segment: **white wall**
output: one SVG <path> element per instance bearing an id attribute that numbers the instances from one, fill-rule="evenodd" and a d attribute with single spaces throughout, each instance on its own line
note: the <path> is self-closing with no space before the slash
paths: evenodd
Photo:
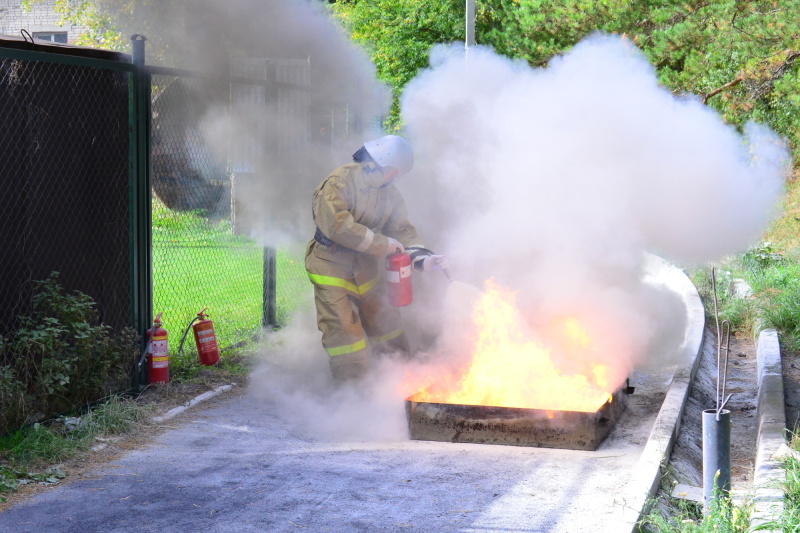
<path id="1" fill-rule="evenodd" d="M 0 0 L 0 34 L 20 36 L 20 30 L 24 28 L 30 33 L 39 32 L 68 32 L 68 42 L 72 44 L 80 34 L 85 32 L 84 28 L 66 23 L 59 27 L 60 14 L 54 12 L 53 5 L 55 0 L 31 0 L 29 11 L 24 11 L 19 0 Z"/>

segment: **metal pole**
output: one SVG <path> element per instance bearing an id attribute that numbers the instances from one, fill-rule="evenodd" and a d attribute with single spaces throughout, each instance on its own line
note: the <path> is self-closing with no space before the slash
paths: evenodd
<path id="1" fill-rule="evenodd" d="M 134 34 L 131 38 L 133 51 L 132 62 L 136 67 L 133 74 L 132 92 L 133 108 L 133 128 L 131 134 L 134 138 L 134 148 L 131 154 L 132 181 L 131 186 L 131 209 L 132 305 L 133 323 L 135 330 L 144 336 L 146 329 L 150 326 L 153 315 L 152 302 L 152 282 L 151 235 L 152 219 L 150 190 L 151 186 L 150 163 L 151 117 L 151 77 L 145 65 L 145 36 Z M 146 377 L 142 373 L 134 378 L 139 382 L 133 385 L 141 385 Z"/>
<path id="2" fill-rule="evenodd" d="M 275 248 L 269 247 L 264 247 L 263 274 L 263 293 L 262 316 L 262 327 L 266 328 L 276 326 L 276 252 Z"/>
<path id="3" fill-rule="evenodd" d="M 721 498 L 727 498 L 730 492 L 731 480 L 730 453 L 731 448 L 730 437 L 731 428 L 730 411 L 725 409 L 720 410 L 714 409 L 703 410 L 702 417 L 703 457 L 703 477 L 704 511 L 708 511 L 715 495 Z"/>
<path id="4" fill-rule="evenodd" d="M 466 28 L 465 49 L 468 51 L 470 47 L 475 46 L 475 0 L 466 0 Z"/>

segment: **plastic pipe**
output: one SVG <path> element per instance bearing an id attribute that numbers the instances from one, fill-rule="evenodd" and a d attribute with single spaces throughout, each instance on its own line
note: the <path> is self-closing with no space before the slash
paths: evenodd
<path id="1" fill-rule="evenodd" d="M 703 410 L 702 417 L 703 464 L 703 482 L 704 512 L 708 511 L 716 493 L 720 497 L 729 497 L 731 481 L 730 452 L 731 448 L 730 434 L 731 428 L 730 411 L 725 409 L 720 410 L 714 409 Z"/>

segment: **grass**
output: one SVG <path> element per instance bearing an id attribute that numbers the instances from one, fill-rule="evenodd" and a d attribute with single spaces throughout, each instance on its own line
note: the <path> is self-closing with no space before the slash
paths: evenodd
<path id="1" fill-rule="evenodd" d="M 243 236 L 233 235 L 228 222 L 224 220 L 216 222 L 206 217 L 200 212 L 176 212 L 154 199 L 153 226 L 153 289 L 154 311 L 162 313 L 162 319 L 170 334 L 171 374 L 178 378 L 192 376 L 195 370 L 197 356 L 191 331 L 187 336 L 181 356 L 177 354 L 181 338 L 192 319 L 204 308 L 214 323 L 219 347 L 224 348 L 246 342 L 261 331 L 263 299 L 263 278 L 264 250 L 256 241 Z M 278 250 L 276 258 L 276 315 L 279 324 L 285 323 L 289 314 L 305 305 L 311 292 L 303 262 L 303 242 Z"/>
<path id="2" fill-rule="evenodd" d="M 748 506 L 739 507 L 732 505 L 729 498 L 717 498 L 711 503 L 709 513 L 703 514 L 701 504 L 685 500 L 673 499 L 667 504 L 670 508 L 668 513 L 664 514 L 657 508 L 640 521 L 640 529 L 645 533 L 747 533 L 749 526 L 750 511 Z"/>
<path id="3" fill-rule="evenodd" d="M 76 457 L 97 443 L 98 438 L 125 434 L 146 424 L 155 406 L 143 406 L 117 396 L 113 396 L 79 418 L 62 417 L 47 424 L 36 424 L 19 429 L 0 437 L 0 501 L 5 501 L 5 495 L 16 490 L 21 485 L 32 482 L 48 484 L 55 484 L 66 475 L 60 468 L 53 465 Z"/>
<path id="4" fill-rule="evenodd" d="M 786 533 L 795 533 L 800 531 L 800 460 L 794 455 L 787 455 L 782 462 L 783 467 L 785 471 L 785 479 L 783 483 L 784 497 L 784 505 L 783 514 L 774 521 L 765 523 L 760 526 L 758 530 L 775 531 L 780 531 Z M 796 451 L 800 450 L 800 434 L 795 432 L 790 435 L 789 444 L 792 450 Z"/>

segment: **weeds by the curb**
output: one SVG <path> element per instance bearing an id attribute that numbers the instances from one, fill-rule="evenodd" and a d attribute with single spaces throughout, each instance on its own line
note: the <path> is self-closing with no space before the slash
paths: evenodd
<path id="1" fill-rule="evenodd" d="M 6 501 L 5 495 L 28 483 L 56 484 L 67 475 L 57 464 L 86 452 L 101 438 L 126 434 L 148 424 L 156 408 L 153 404 L 141 405 L 132 400 L 113 395 L 107 402 L 99 405 L 80 417 L 60 417 L 47 423 L 37 423 L 17 430 L 0 437 L 0 501 Z"/>

